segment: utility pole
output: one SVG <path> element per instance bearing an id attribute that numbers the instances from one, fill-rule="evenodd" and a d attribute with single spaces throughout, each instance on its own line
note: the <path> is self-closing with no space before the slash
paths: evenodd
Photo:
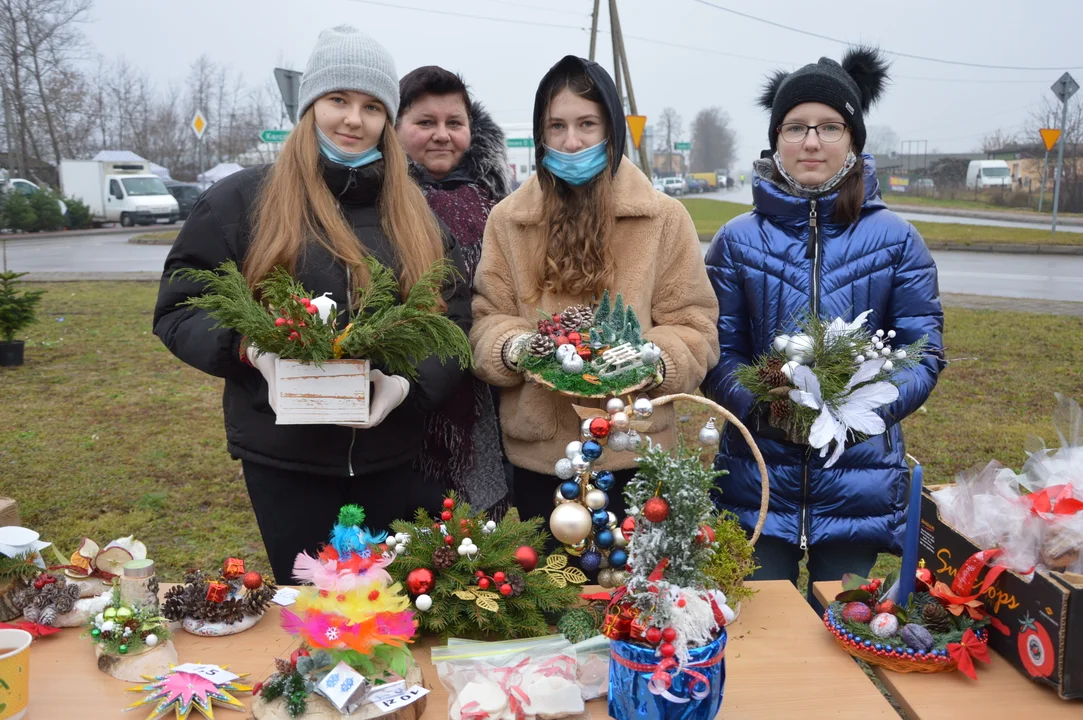
<path id="1" fill-rule="evenodd" d="M 613 77 L 622 113 L 624 113 L 624 96 L 622 90 L 621 60 L 618 31 L 618 26 L 619 22 L 616 9 L 616 0 L 609 0 L 609 4 L 611 27 L 611 40 L 613 55 L 613 64 L 614 70 Z M 616 133 L 618 129 L 614 128 L 612 132 Z M 618 123 L 614 118 L 614 126 Z M 625 122 L 620 123 L 623 126 Z"/>
<path id="2" fill-rule="evenodd" d="M 594 0 L 593 7 L 591 32 L 589 54 L 589 60 L 594 61 L 595 59 L 599 12 L 600 0 Z"/>
<path id="3" fill-rule="evenodd" d="M 620 65 L 615 62 L 616 79 L 618 95 L 620 90 L 620 69 L 622 66 L 628 91 L 629 109 L 631 115 L 639 115 L 633 89 L 626 51 L 623 40 L 616 0 L 610 0 L 610 9 L 615 61 L 618 53 L 622 61 Z M 650 178 L 651 174 L 646 149 L 641 140 L 638 150 L 641 170 Z M 622 124 L 622 131 L 626 131 L 626 119 Z"/>

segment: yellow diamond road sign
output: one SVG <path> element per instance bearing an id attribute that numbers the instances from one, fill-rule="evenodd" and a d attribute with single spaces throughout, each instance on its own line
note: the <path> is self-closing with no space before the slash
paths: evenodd
<path id="1" fill-rule="evenodd" d="M 198 139 L 202 139 L 204 133 L 208 124 L 201 111 L 197 111 L 190 124 Z"/>

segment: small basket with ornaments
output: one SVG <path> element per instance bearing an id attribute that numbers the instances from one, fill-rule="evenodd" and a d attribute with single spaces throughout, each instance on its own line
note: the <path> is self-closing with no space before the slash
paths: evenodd
<path id="1" fill-rule="evenodd" d="M 894 600 L 898 577 L 895 572 L 885 580 L 847 575 L 843 581 L 843 590 L 825 610 L 824 622 L 842 648 L 856 658 L 902 673 L 932 673 L 958 670 L 973 679 L 977 679 L 974 660 L 989 662 L 988 639 L 989 626 L 1006 631 L 997 620 L 988 614 L 979 598 L 995 580 L 998 572 L 990 572 L 978 592 L 971 594 L 970 590 L 976 577 L 968 572 L 962 581 L 956 580 L 951 587 L 936 580 L 932 572 L 922 565 L 917 569 L 914 590 L 903 605 Z"/>
<path id="2" fill-rule="evenodd" d="M 631 305 L 626 307 L 620 294 L 611 302 L 609 292 L 605 291 L 598 307 L 573 306 L 551 316 L 545 315 L 538 323 L 538 332 L 519 340 L 526 345 L 517 367 L 532 381 L 566 395 L 591 398 L 601 398 L 637 391 L 657 385 L 663 380 L 660 373 L 661 351 L 654 343 L 644 341 L 641 335 L 641 325 Z"/>
<path id="3" fill-rule="evenodd" d="M 185 576 L 185 584 L 172 587 L 166 593 L 162 614 L 171 621 L 180 621 L 184 630 L 192 634 L 207 637 L 216 637 L 236 634 L 252 627 L 262 618 L 277 589 L 274 584 L 265 580 L 261 574 L 253 570 L 246 570 L 244 560 L 239 558 L 227 558 L 223 563 L 220 575 L 209 577 L 197 569 Z"/>

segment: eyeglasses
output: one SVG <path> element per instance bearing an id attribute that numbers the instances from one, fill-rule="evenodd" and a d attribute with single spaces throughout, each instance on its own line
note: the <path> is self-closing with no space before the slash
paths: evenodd
<path id="1" fill-rule="evenodd" d="M 835 143 L 841 140 L 848 127 L 844 122 L 826 122 L 815 125 L 807 125 L 803 123 L 787 123 L 780 125 L 777 131 L 781 138 L 788 143 L 798 143 L 804 141 L 810 129 L 815 130 L 819 140 L 825 143 Z"/>

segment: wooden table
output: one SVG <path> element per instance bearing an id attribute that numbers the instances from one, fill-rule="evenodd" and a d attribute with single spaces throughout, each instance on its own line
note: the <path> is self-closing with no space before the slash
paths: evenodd
<path id="1" fill-rule="evenodd" d="M 1080 720 L 1083 716 L 1083 701 L 1069 701 L 1060 699 L 1053 690 L 1029 680 L 994 651 L 990 650 L 990 663 L 975 662 L 978 681 L 973 681 L 959 672 L 927 673 L 899 673 L 878 667 L 872 669 L 911 720 L 957 720 L 964 716 L 978 718 L 1040 718 L 1044 720 Z M 842 589 L 841 582 L 823 582 L 814 584 L 814 593 L 825 608 Z"/>
<path id="2" fill-rule="evenodd" d="M 855 663 L 835 645 L 833 639 L 796 589 L 786 581 L 751 583 L 760 592 L 742 607 L 741 617 L 730 627 L 726 659 L 726 681 L 720 717 L 732 718 L 898 718 L 897 714 Z M 91 720 L 124 718 L 120 709 L 142 696 L 124 691 L 135 684 L 117 680 L 96 670 L 93 645 L 78 629 L 70 629 L 33 643 L 31 654 L 31 689 L 29 720 Z M 226 638 L 206 639 L 178 631 L 174 639 L 180 662 L 202 662 L 229 665 L 235 673 L 249 672 L 251 683 L 271 675 L 274 657 L 287 657 L 297 643 L 278 627 L 278 607 L 274 605 L 265 618 L 251 630 Z M 423 720 L 447 720 L 447 692 L 440 684 L 427 652 L 433 640 L 421 640 L 415 655 L 431 690 Z M 607 717 L 605 699 L 587 704 L 594 719 Z M 224 707 L 215 717 L 242 717 Z M 127 718 L 142 720 L 147 713 L 130 712 Z"/>

